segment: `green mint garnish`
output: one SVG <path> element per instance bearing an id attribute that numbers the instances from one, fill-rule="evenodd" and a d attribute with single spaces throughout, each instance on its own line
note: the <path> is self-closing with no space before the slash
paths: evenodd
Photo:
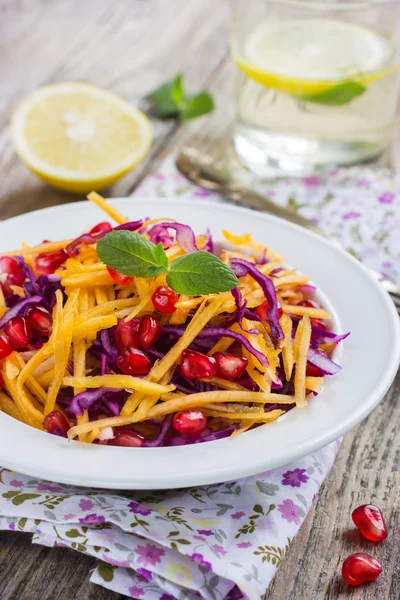
<path id="1" fill-rule="evenodd" d="M 206 295 L 228 291 L 239 285 L 239 281 L 231 269 L 217 257 L 205 251 L 199 251 L 176 258 L 171 264 L 169 272 L 167 276 L 167 282 L 170 287 L 179 293 L 192 296 L 199 295 Z"/>
<path id="2" fill-rule="evenodd" d="M 239 281 L 231 269 L 217 257 L 205 251 L 199 251 L 178 257 L 168 266 L 168 259 L 161 243 L 156 245 L 137 233 L 123 230 L 110 232 L 97 242 L 97 253 L 100 260 L 111 268 L 124 275 L 148 278 L 161 274 L 167 274 L 167 283 L 172 289 L 181 294 L 195 296 L 212 294 L 228 291 L 239 285 Z"/>
<path id="3" fill-rule="evenodd" d="M 100 260 L 113 269 L 122 274 L 131 276 L 144 277 L 153 277 L 159 274 L 166 273 L 168 268 L 168 260 L 161 243 L 157 246 L 142 236 L 136 233 L 123 230 L 118 231 L 112 231 L 97 242 L 97 253 Z"/>
<path id="4" fill-rule="evenodd" d="M 314 94 L 304 95 L 298 95 L 295 97 L 302 101 L 329 106 L 341 106 L 349 103 L 356 98 L 366 92 L 366 86 L 359 82 L 355 81 L 346 81 L 326 90 Z"/>
<path id="5" fill-rule="evenodd" d="M 214 102 L 212 96 L 208 91 L 204 90 L 195 95 L 189 96 L 185 93 L 183 82 L 183 75 L 179 74 L 171 80 L 163 84 L 149 95 L 149 98 L 152 103 L 151 113 L 160 118 L 178 118 L 183 121 L 195 118 L 210 112 L 214 109 Z"/>

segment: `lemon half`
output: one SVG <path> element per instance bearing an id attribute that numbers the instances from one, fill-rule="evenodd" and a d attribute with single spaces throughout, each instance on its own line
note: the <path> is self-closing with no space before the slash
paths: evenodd
<path id="1" fill-rule="evenodd" d="M 100 190 L 113 183 L 142 160 L 148 151 L 151 144 L 151 130 L 149 121 L 143 113 L 113 94 L 89 84 L 72 82 L 49 85 L 39 88 L 25 99 L 18 107 L 12 119 L 11 131 L 17 154 L 26 165 L 41 178 L 54 187 L 76 193 L 87 193 L 93 189 Z"/>
<path id="2" fill-rule="evenodd" d="M 238 66 L 247 76 L 268 87 L 290 94 L 315 94 L 328 89 L 345 80 L 355 79 L 363 83 L 368 83 L 389 73 L 396 68 L 391 63 L 394 52 L 389 40 L 371 29 L 335 20 L 305 20 L 274 21 L 258 25 L 244 40 L 241 48 L 233 47 L 233 57 Z"/>

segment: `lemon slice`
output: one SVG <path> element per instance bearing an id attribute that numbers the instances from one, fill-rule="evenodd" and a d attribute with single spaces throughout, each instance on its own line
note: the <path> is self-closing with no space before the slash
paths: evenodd
<path id="1" fill-rule="evenodd" d="M 88 84 L 71 82 L 45 86 L 38 89 L 24 100 L 17 109 L 12 120 L 12 135 L 17 153 L 23 162 L 40 177 L 52 186 L 75 193 L 86 193 L 94 189 L 99 190 L 113 183 L 143 159 L 149 149 L 151 142 L 151 128 L 146 116 L 127 102 L 108 92 Z"/>
<path id="2" fill-rule="evenodd" d="M 395 67 L 389 65 L 393 55 L 393 50 L 389 41 L 378 33 L 366 28 L 334 20 L 299 20 L 278 21 L 260 24 L 245 38 L 241 50 L 233 48 L 233 58 L 244 73 L 261 84 L 291 94 L 313 94 L 321 92 L 337 84 L 341 81 L 355 79 L 365 84 L 392 71 Z"/>

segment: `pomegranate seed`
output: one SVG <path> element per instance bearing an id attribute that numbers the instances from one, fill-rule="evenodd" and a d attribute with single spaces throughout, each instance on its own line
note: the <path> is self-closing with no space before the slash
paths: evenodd
<path id="1" fill-rule="evenodd" d="M 254 309 L 255 314 L 262 320 L 267 321 L 268 319 L 267 311 L 269 307 L 269 305 L 267 301 L 266 301 Z M 282 308 L 279 302 L 278 303 L 278 317 L 280 318 L 282 315 Z"/>
<path id="2" fill-rule="evenodd" d="M 67 435 L 68 430 L 70 429 L 70 425 L 67 420 L 65 416 L 58 410 L 54 410 L 47 415 L 44 421 L 44 429 L 48 431 L 49 433 L 53 433 L 56 429 L 60 430 Z"/>
<path id="3" fill-rule="evenodd" d="M 382 541 L 387 538 L 388 534 L 387 527 L 382 513 L 380 509 L 373 505 L 365 504 L 367 505 L 362 505 L 355 509 L 352 514 L 352 519 L 354 523 L 361 532 L 363 536 L 369 540 L 376 542 Z"/>
<path id="4" fill-rule="evenodd" d="M 99 234 L 108 232 L 112 229 L 112 225 L 108 222 L 104 221 L 99 223 L 92 228 L 89 232 L 89 234 L 95 236 Z"/>
<path id="5" fill-rule="evenodd" d="M 141 347 L 146 349 L 151 347 L 155 343 L 159 336 L 161 331 L 161 326 L 160 322 L 155 316 L 145 315 L 141 321 L 139 332 L 139 344 Z"/>
<path id="6" fill-rule="evenodd" d="M 124 430 L 119 432 L 115 432 L 115 438 L 112 440 L 111 445 L 129 447 L 141 447 L 145 441 L 143 437 L 133 431 Z"/>
<path id="7" fill-rule="evenodd" d="M 34 331 L 41 335 L 48 337 L 50 336 L 52 329 L 52 317 L 49 311 L 41 306 L 27 308 L 28 309 L 25 314 L 25 318 L 27 319 L 29 324 Z"/>
<path id="8" fill-rule="evenodd" d="M 175 414 L 172 425 L 175 430 L 183 435 L 194 436 L 201 434 L 206 428 L 207 420 L 204 414 L 199 410 L 194 409 L 190 409 Z"/>
<path id="9" fill-rule="evenodd" d="M 347 557 L 343 563 L 342 568 L 342 576 L 346 583 L 353 586 L 357 586 L 366 582 L 376 580 L 382 571 L 382 565 L 373 557 L 366 553 L 358 552 Z"/>
<path id="10" fill-rule="evenodd" d="M 314 326 L 327 330 L 328 330 L 328 328 L 326 324 L 322 321 L 318 319 L 312 318 L 311 320 L 311 324 Z"/>
<path id="11" fill-rule="evenodd" d="M 121 285 L 126 285 L 132 282 L 133 281 L 133 277 L 125 275 L 119 273 L 115 270 L 107 266 L 107 270 L 109 274 L 116 284 Z"/>
<path id="12" fill-rule="evenodd" d="M 17 316 L 10 319 L 6 324 L 4 328 L 4 332 L 10 340 L 12 344 L 15 349 L 19 349 L 23 348 L 28 345 L 31 340 L 32 335 L 30 326 L 28 322 L 23 316 Z"/>
<path id="13" fill-rule="evenodd" d="M 226 353 L 219 352 L 214 355 L 214 357 L 217 363 L 217 375 L 221 377 L 226 379 L 233 380 L 238 378 L 242 376 L 246 370 L 248 363 L 248 359 L 242 356 L 235 355 Z"/>
<path id="14" fill-rule="evenodd" d="M 37 273 L 46 275 L 54 273 L 68 258 L 67 250 L 63 249 L 56 252 L 40 254 L 35 259 L 35 266 Z"/>
<path id="15" fill-rule="evenodd" d="M 0 374 L 0 390 L 2 390 L 4 386 L 4 379 L 1 373 Z"/>
<path id="16" fill-rule="evenodd" d="M 195 379 L 214 376 L 217 371 L 217 363 L 215 357 L 208 356 L 196 351 L 190 350 L 184 350 L 182 354 L 181 367 L 184 374 L 189 378 Z"/>
<path id="17" fill-rule="evenodd" d="M 307 364 L 306 369 L 306 374 L 307 376 L 316 377 L 322 377 L 324 374 L 322 370 L 315 366 L 310 364 Z"/>
<path id="18" fill-rule="evenodd" d="M 124 320 L 121 320 L 118 325 L 115 332 L 116 343 L 121 351 L 125 351 L 129 347 L 137 347 L 138 345 L 140 322 L 140 318 L 135 318 L 128 321 Z"/>
<path id="19" fill-rule="evenodd" d="M 0 360 L 5 358 L 10 355 L 13 351 L 14 349 L 11 341 L 6 335 L 2 334 L 0 334 Z"/>
<path id="20" fill-rule="evenodd" d="M 134 376 L 141 375 L 146 375 L 150 371 L 152 364 L 148 356 L 142 351 L 136 348 L 128 348 L 122 355 L 118 356 L 117 361 L 117 365 L 120 370 L 125 374 Z"/>
<path id="21" fill-rule="evenodd" d="M 178 294 L 169 287 L 165 286 L 159 286 L 155 291 L 152 296 L 152 301 L 156 310 L 164 314 L 169 314 L 174 312 L 177 310 L 175 305 L 179 298 Z"/>
<path id="22" fill-rule="evenodd" d="M 5 256 L 0 258 L 0 274 L 7 275 L 5 282 L 6 284 L 11 285 L 21 286 L 24 282 L 26 278 L 24 271 L 19 267 L 18 263 L 15 258 Z"/>

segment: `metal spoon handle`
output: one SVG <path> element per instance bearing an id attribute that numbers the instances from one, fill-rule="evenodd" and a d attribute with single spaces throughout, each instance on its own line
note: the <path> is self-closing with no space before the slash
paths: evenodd
<path id="1" fill-rule="evenodd" d="M 267 198 L 250 189 L 243 186 L 232 184 L 227 184 L 224 189 L 225 195 L 231 199 L 255 210 L 269 213 L 289 221 L 320 235 L 326 237 L 326 234 L 309 220 L 303 217 L 292 210 L 278 205 Z"/>

